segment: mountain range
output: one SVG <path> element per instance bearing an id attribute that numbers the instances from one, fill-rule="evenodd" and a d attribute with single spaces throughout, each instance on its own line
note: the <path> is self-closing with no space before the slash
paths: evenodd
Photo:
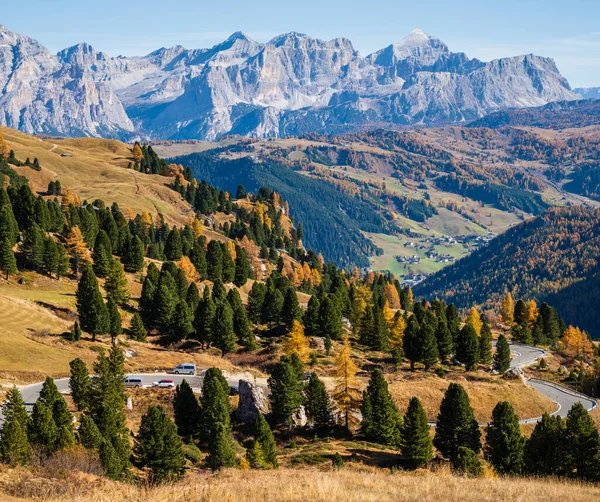
<path id="1" fill-rule="evenodd" d="M 417 29 L 400 41 L 363 58 L 346 38 L 323 41 L 296 32 L 280 35 L 265 43 L 258 43 L 239 31 L 211 49 L 161 48 L 143 57 L 110 57 L 87 44 L 82 43 L 53 54 L 34 39 L 14 33 L 0 25 L 0 124 L 27 132 L 56 135 L 154 139 L 216 139 L 229 133 L 258 137 L 281 137 L 312 132 L 346 132 L 373 126 L 399 127 L 409 125 L 429 125 L 466 122 L 502 109 L 541 106 L 553 101 L 578 99 L 551 59 L 529 54 L 486 62 L 468 58 L 464 53 L 453 53 L 442 41 Z"/>

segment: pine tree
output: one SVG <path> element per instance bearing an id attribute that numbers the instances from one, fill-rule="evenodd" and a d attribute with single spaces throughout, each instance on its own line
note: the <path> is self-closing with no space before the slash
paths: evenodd
<path id="1" fill-rule="evenodd" d="M 75 442 L 75 438 L 73 428 L 73 417 L 62 394 L 54 404 L 53 409 L 53 418 L 56 426 L 57 434 L 53 449 L 57 451 L 72 446 Z"/>
<path id="2" fill-rule="evenodd" d="M 200 296 L 198 288 L 194 282 L 191 282 L 187 290 L 185 300 L 190 308 L 191 312 L 195 312 L 196 309 L 200 300 Z"/>
<path id="3" fill-rule="evenodd" d="M 154 298 L 154 310 L 156 323 L 162 333 L 168 333 L 172 325 L 172 320 L 178 301 L 178 299 L 169 286 L 165 283 L 159 285 Z"/>
<path id="4" fill-rule="evenodd" d="M 306 395 L 305 407 L 307 416 L 317 430 L 323 430 L 332 426 L 334 422 L 331 408 L 330 399 L 323 382 L 318 378 L 317 374 L 312 372 L 305 391 Z"/>
<path id="5" fill-rule="evenodd" d="M 527 472 L 538 476 L 561 475 L 566 472 L 565 459 L 565 423 L 559 415 L 551 416 L 545 413 L 536 425 L 534 430 L 528 441 L 526 442 L 524 456 L 524 465 Z"/>
<path id="6" fill-rule="evenodd" d="M 321 332 L 321 336 L 328 337 L 332 340 L 340 340 L 343 332 L 342 323 L 342 317 L 341 313 L 337 307 L 335 302 L 329 294 L 320 302 L 319 315 L 319 321 Z"/>
<path id="7" fill-rule="evenodd" d="M 305 336 L 303 326 L 296 320 L 294 320 L 292 328 L 284 343 L 283 348 L 285 354 L 289 356 L 296 354 L 302 363 L 307 363 L 309 358 L 309 352 L 308 341 Z"/>
<path id="8" fill-rule="evenodd" d="M 181 440 L 177 433 L 177 428 L 164 409 L 160 406 L 151 405 L 142 419 L 139 430 L 135 440 L 134 452 L 139 463 L 150 470 L 149 479 L 151 483 L 178 480 L 183 474 L 186 461 Z"/>
<path id="9" fill-rule="evenodd" d="M 28 437 L 31 444 L 36 445 L 46 452 L 52 452 L 58 435 L 57 429 L 52 415 L 52 411 L 48 405 L 43 401 L 39 399 L 34 405 L 28 429 Z"/>
<path id="10" fill-rule="evenodd" d="M 42 268 L 50 277 L 58 271 L 59 260 L 59 256 L 58 247 L 55 241 L 51 238 L 47 238 L 44 243 L 43 258 Z"/>
<path id="11" fill-rule="evenodd" d="M 579 478 L 591 480 L 598 480 L 600 473 L 600 436 L 592 418 L 584 407 L 582 403 L 578 402 L 572 406 L 567 415 L 565 423 L 565 442 L 568 446 L 564 452 L 567 474 L 575 476 Z"/>
<path id="12" fill-rule="evenodd" d="M 75 321 L 75 322 L 70 335 L 70 340 L 73 341 L 80 341 L 82 336 L 80 325 L 78 321 Z"/>
<path id="13" fill-rule="evenodd" d="M 235 272 L 234 283 L 237 287 L 241 287 L 245 285 L 252 271 L 245 249 L 237 246 L 236 247 Z"/>
<path id="14" fill-rule="evenodd" d="M 235 341 L 236 339 L 233 327 L 233 314 L 228 302 L 224 301 L 218 304 L 216 308 L 212 329 L 213 341 L 214 345 L 221 350 L 223 356 L 235 350 Z"/>
<path id="15" fill-rule="evenodd" d="M 278 465 L 275 440 L 272 432 L 268 424 L 263 415 L 259 414 L 256 419 L 253 428 L 254 441 L 260 444 L 260 447 L 262 451 L 262 456 L 266 465 L 275 469 Z"/>
<path id="16" fill-rule="evenodd" d="M 0 187 L 0 241 L 7 239 L 9 242 L 11 248 L 17 243 L 19 232 L 19 228 L 13 212 L 9 197 L 4 189 Z"/>
<path id="17" fill-rule="evenodd" d="M 198 402 L 188 382 L 184 379 L 181 384 L 177 386 L 173 401 L 174 417 L 177 427 L 179 435 L 189 442 L 193 438 L 197 435 L 197 432 L 200 425 L 201 417 L 201 410 Z"/>
<path id="18" fill-rule="evenodd" d="M 251 290 L 248 296 L 248 316 L 249 320 L 255 323 L 259 323 L 261 321 L 264 302 L 265 301 L 266 287 L 264 283 L 254 282 Z"/>
<path id="19" fill-rule="evenodd" d="M 112 257 L 112 246 L 109 238 L 107 234 L 104 230 L 100 230 L 96 238 L 92 255 L 93 265 L 94 271 L 98 277 L 106 277 L 109 272 L 113 260 Z"/>
<path id="20" fill-rule="evenodd" d="M 515 303 L 514 316 L 514 322 L 519 325 L 525 325 L 527 322 L 527 307 L 525 302 L 521 298 Z"/>
<path id="21" fill-rule="evenodd" d="M 452 335 L 448 326 L 445 317 L 438 319 L 436 334 L 437 344 L 440 359 L 443 363 L 449 361 L 452 355 L 454 350 L 453 341 Z"/>
<path id="22" fill-rule="evenodd" d="M 142 270 L 144 263 L 144 245 L 137 235 L 129 238 L 125 245 L 125 250 L 122 256 L 122 260 L 125 271 L 132 273 L 138 272 Z"/>
<path id="23" fill-rule="evenodd" d="M 420 362 L 422 359 L 422 350 L 420 336 L 420 325 L 415 315 L 411 315 L 408 320 L 404 335 L 403 342 L 405 356 L 407 357 L 411 365 L 411 370 L 414 370 L 414 366 L 416 362 Z"/>
<path id="24" fill-rule="evenodd" d="M 226 243 L 222 243 L 222 280 L 226 283 L 230 283 L 234 281 L 235 275 L 235 265 L 228 247 Z"/>
<path id="25" fill-rule="evenodd" d="M 88 408 L 90 400 L 90 395 L 92 387 L 92 383 L 87 366 L 79 357 L 70 362 L 70 375 L 69 386 L 71 390 L 71 395 L 74 402 L 80 412 Z"/>
<path id="26" fill-rule="evenodd" d="M 464 364 L 467 371 L 472 371 L 476 369 L 478 361 L 480 360 L 480 356 L 479 341 L 475 330 L 470 324 L 466 324 L 460 331 L 457 341 L 456 356 L 459 361 Z"/>
<path id="27" fill-rule="evenodd" d="M 511 357 L 510 352 L 510 348 L 506 339 L 503 334 L 498 337 L 496 345 L 496 351 L 494 355 L 494 368 L 497 372 L 501 373 L 505 373 L 510 367 Z"/>
<path id="28" fill-rule="evenodd" d="M 194 329 L 194 338 L 200 342 L 203 349 L 206 345 L 210 346 L 213 341 L 213 328 L 216 312 L 216 308 L 209 291 L 207 287 L 205 287 L 202 300 L 199 303 L 195 313 L 193 325 Z"/>
<path id="29" fill-rule="evenodd" d="M 13 387 L 7 394 L 5 403 L 2 410 L 4 421 L 2 428 L 0 438 L 0 460 L 13 466 L 18 465 L 26 465 L 29 460 L 29 447 L 27 434 L 27 430 L 29 419 L 22 396 L 17 388 Z"/>
<path id="30" fill-rule="evenodd" d="M 118 306 L 124 306 L 129 300 L 129 294 L 127 282 L 123 266 L 118 260 L 112 260 L 104 286 L 107 299 L 112 299 Z"/>
<path id="31" fill-rule="evenodd" d="M 217 470 L 223 467 L 233 467 L 236 463 L 235 453 L 230 431 L 223 423 L 217 423 L 215 426 L 215 433 L 208 439 L 208 446 L 209 454 L 206 460 L 209 467 L 213 470 Z"/>
<path id="32" fill-rule="evenodd" d="M 92 334 L 93 341 L 97 335 L 107 333 L 110 327 L 109 320 L 109 314 L 100 292 L 95 274 L 88 263 L 83 268 L 82 274 L 76 294 L 80 326 L 85 331 Z"/>
<path id="33" fill-rule="evenodd" d="M 307 309 L 304 313 L 303 318 L 303 323 L 305 328 L 305 332 L 306 336 L 311 337 L 321 336 L 321 329 L 319 319 L 320 302 L 317 296 L 313 295 L 308 302 Z"/>
<path id="34" fill-rule="evenodd" d="M 456 459 L 460 447 L 467 447 L 477 454 L 481 449 L 480 433 L 478 424 L 474 417 L 474 413 L 470 405 L 469 397 L 462 386 L 451 382 L 445 394 L 441 404 L 433 443 L 443 456 L 452 460 Z"/>
<path id="35" fill-rule="evenodd" d="M 109 330 L 108 330 L 112 340 L 114 341 L 118 335 L 122 333 L 122 322 L 120 313 L 116 304 L 112 299 L 108 299 L 107 306 L 108 313 L 109 319 Z"/>
<path id="36" fill-rule="evenodd" d="M 166 259 L 172 261 L 178 261 L 183 256 L 182 247 L 182 241 L 179 229 L 175 228 L 169 232 L 165 245 L 164 252 Z"/>
<path id="37" fill-rule="evenodd" d="M 223 281 L 223 255 L 222 248 L 219 242 L 215 240 L 211 240 L 208 245 L 206 258 L 208 279 L 213 282 L 218 280 L 219 281 Z"/>
<path id="38" fill-rule="evenodd" d="M 404 334 L 406 327 L 406 321 L 399 310 L 394 316 L 390 328 L 390 335 L 388 343 L 391 354 L 393 358 L 396 370 L 398 370 L 404 356 L 403 344 Z"/>
<path id="39" fill-rule="evenodd" d="M 78 431 L 78 440 L 86 449 L 93 449 L 100 448 L 103 439 L 97 426 L 93 420 L 89 415 L 85 414 L 81 418 L 80 425 Z"/>
<path id="40" fill-rule="evenodd" d="M 194 329 L 192 324 L 193 318 L 192 314 L 185 301 L 180 300 L 175 307 L 171 321 L 168 335 L 170 341 L 179 341 L 187 339 L 187 337 L 193 333 Z"/>
<path id="41" fill-rule="evenodd" d="M 491 343 L 492 335 L 491 330 L 488 323 L 484 319 L 483 323 L 481 333 L 479 340 L 479 362 L 487 366 L 491 365 L 492 359 Z"/>
<path id="42" fill-rule="evenodd" d="M 139 313 L 135 312 L 132 317 L 130 328 L 130 334 L 133 339 L 137 341 L 142 342 L 146 341 L 147 336 L 147 332 L 144 325 L 141 317 Z"/>
<path id="43" fill-rule="evenodd" d="M 296 292 L 293 287 L 289 287 L 285 292 L 281 315 L 281 319 L 288 330 L 291 330 L 296 320 L 296 323 L 302 316 Z"/>
<path id="44" fill-rule="evenodd" d="M 258 440 L 254 440 L 250 443 L 250 447 L 246 451 L 246 460 L 251 468 L 256 469 L 264 469 L 268 468 L 268 465 L 265 461 L 261 443 Z"/>
<path id="45" fill-rule="evenodd" d="M 511 293 L 507 292 L 502 302 L 501 307 L 501 316 L 503 320 L 506 324 L 511 325 L 514 321 L 514 303 Z"/>
<path id="46" fill-rule="evenodd" d="M 370 380 L 367 389 L 363 392 L 362 415 L 362 422 L 361 426 L 366 438 L 370 441 L 390 446 L 399 447 L 401 443 L 402 433 L 402 418 L 388 390 L 388 385 L 382 372 L 380 369 L 375 369 L 371 374 Z"/>
<path id="47" fill-rule="evenodd" d="M 422 357 L 422 361 L 425 366 L 425 369 L 429 369 L 435 365 L 438 361 L 438 356 L 439 356 L 436 336 L 437 324 L 437 320 L 434 313 L 430 310 L 427 310 L 421 324 L 420 334 Z"/>
<path id="48" fill-rule="evenodd" d="M 8 280 L 10 274 L 13 274 L 17 272 L 17 265 L 14 253 L 10 242 L 6 237 L 0 241 L 0 269 L 5 275 L 5 279 Z"/>
<path id="49" fill-rule="evenodd" d="M 433 457 L 433 449 L 432 442 L 429 431 L 430 430 L 425 411 L 421 403 L 417 397 L 412 397 L 403 421 L 401 449 L 402 455 L 408 466 L 414 469 L 424 467 Z"/>
<path id="50" fill-rule="evenodd" d="M 523 457 L 524 453 L 525 439 L 521 434 L 518 415 L 517 417 L 512 406 L 509 402 L 504 401 L 497 404 L 492 413 L 492 422 L 487 426 L 486 435 L 485 456 L 499 474 L 520 474 L 523 468 Z"/>
<path id="51" fill-rule="evenodd" d="M 303 394 L 303 376 L 300 376 L 297 370 L 292 363 L 292 359 L 286 356 L 282 356 L 279 361 L 274 367 L 268 380 L 268 384 L 271 392 L 269 396 L 273 418 L 277 424 L 287 424 L 291 426 L 292 422 L 292 417 L 300 408 L 304 401 Z"/>

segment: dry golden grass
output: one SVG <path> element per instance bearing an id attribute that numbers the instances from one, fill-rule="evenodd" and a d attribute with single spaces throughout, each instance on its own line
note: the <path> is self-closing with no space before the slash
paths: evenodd
<path id="1" fill-rule="evenodd" d="M 406 373 L 402 373 L 390 382 L 389 388 L 401 411 L 405 410 L 411 397 L 416 396 L 420 399 L 425 409 L 429 420 L 436 420 L 440 405 L 444 394 L 449 384 L 453 381 L 461 384 L 468 393 L 477 421 L 486 422 L 491 419 L 491 412 L 498 402 L 506 400 L 512 403 L 517 414 L 522 418 L 531 418 L 540 416 L 545 412 L 555 411 L 556 407 L 551 400 L 543 396 L 533 389 L 517 380 L 507 381 L 488 374 L 479 374 L 475 377 L 464 377 L 450 373 L 446 379 L 439 378 L 434 375 L 428 375 L 418 374 L 414 376 Z"/>
<path id="2" fill-rule="evenodd" d="M 114 140 L 105 140 L 88 138 L 57 140 L 42 140 L 8 128 L 0 127 L 2 133 L 10 148 L 14 150 L 17 158 L 21 160 L 38 158 L 43 169 L 38 172 L 28 167 L 15 168 L 18 172 L 28 178 L 33 189 L 44 193 L 50 181 L 59 179 L 63 185 L 68 187 L 83 200 L 102 199 L 109 205 L 116 201 L 122 210 L 130 209 L 134 214 L 146 211 L 156 217 L 160 211 L 169 223 L 184 224 L 192 213 L 191 207 L 175 192 L 166 186 L 171 180 L 165 177 L 142 174 L 126 168 L 131 159 L 130 146 Z M 64 153 L 72 154 L 72 157 L 60 157 Z"/>
<path id="3" fill-rule="evenodd" d="M 387 470 L 367 468 L 359 466 L 348 466 L 339 471 L 330 471 L 282 469 L 270 471 L 243 471 L 230 469 L 214 474 L 203 472 L 190 474 L 180 483 L 153 488 L 116 483 L 93 475 L 74 472 L 59 472 L 52 478 L 41 476 L 23 469 L 3 469 L 0 473 L 0 501 L 33 500 L 87 502 L 210 502 L 262 502 L 266 500 L 273 502 L 380 502 L 395 501 L 495 502 L 508 501 L 535 502 L 563 502 L 567 500 L 588 501 L 600 498 L 600 489 L 596 486 L 545 479 L 471 479 L 456 477 L 445 471 L 434 473 L 426 471 L 392 474 Z"/>

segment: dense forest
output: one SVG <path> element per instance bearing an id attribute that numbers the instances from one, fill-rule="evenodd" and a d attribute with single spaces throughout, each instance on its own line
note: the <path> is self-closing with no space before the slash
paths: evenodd
<path id="1" fill-rule="evenodd" d="M 252 192 L 265 185 L 280 194 L 290 204 L 292 216 L 304 224 L 304 242 L 307 247 L 316 249 L 322 253 L 328 261 L 333 260 L 341 266 L 346 267 L 353 265 L 368 266 L 367 256 L 377 253 L 376 247 L 362 235 L 360 231 L 377 232 L 384 232 L 386 228 L 386 221 L 377 211 L 377 207 L 367 199 L 343 193 L 330 184 L 303 175 L 272 159 L 262 162 L 257 162 L 250 158 L 228 160 L 219 158 L 218 152 L 193 154 L 172 159 L 174 163 L 189 166 L 197 179 L 204 179 L 224 190 L 235 191 L 235 187 L 241 183 Z"/>
<path id="2" fill-rule="evenodd" d="M 567 323 L 577 324 L 595 337 L 600 336 L 598 326 L 599 316 L 596 307 L 596 297 L 592 292 L 597 291 L 600 274 L 598 259 L 600 252 L 600 211 L 581 207 L 551 208 L 545 213 L 510 229 L 495 239 L 490 244 L 437 273 L 415 288 L 415 294 L 419 296 L 438 297 L 464 307 L 480 304 L 497 304 L 505 291 L 510 291 L 513 295 L 548 301 L 555 306 Z"/>

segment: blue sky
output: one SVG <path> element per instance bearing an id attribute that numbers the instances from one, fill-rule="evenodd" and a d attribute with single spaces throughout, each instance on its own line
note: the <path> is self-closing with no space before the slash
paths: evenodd
<path id="1" fill-rule="evenodd" d="M 482 0 L 457 2 L 434 0 L 425 1 L 373 0 L 358 2 L 346 1 L 308 0 L 292 2 L 281 0 L 194 0 L 175 1 L 161 0 L 104 0 L 91 2 L 87 0 L 6 0 L 0 11 L 0 23 L 15 31 L 26 34 L 38 40 L 54 52 L 79 42 L 87 42 L 110 55 L 143 55 L 160 47 L 180 44 L 189 48 L 210 47 L 239 29 L 262 43 L 283 32 L 296 31 L 327 40 L 340 36 L 348 37 L 363 56 L 401 39 L 413 29 L 419 28 L 442 39 L 454 51 L 461 51 L 484 60 L 527 53 L 553 57 L 573 87 L 600 86 L 600 0 L 493 1 Z"/>

